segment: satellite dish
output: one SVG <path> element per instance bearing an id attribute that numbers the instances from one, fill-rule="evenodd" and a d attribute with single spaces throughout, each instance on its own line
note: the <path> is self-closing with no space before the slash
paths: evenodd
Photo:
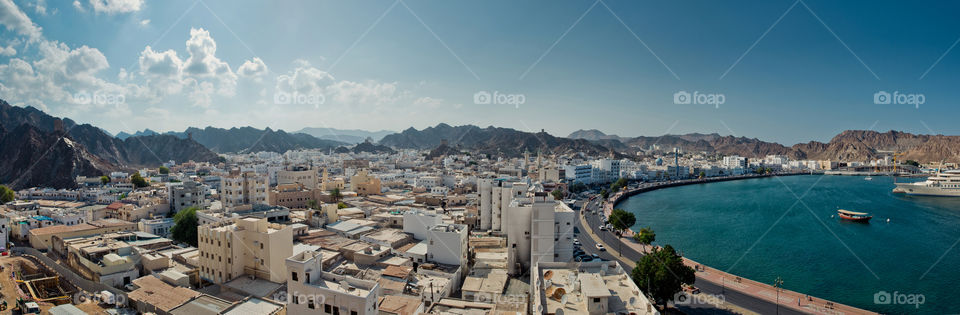
<path id="1" fill-rule="evenodd" d="M 563 308 L 558 308 L 555 312 L 556 315 L 563 315 L 564 313 L 564 312 Z"/>
<path id="2" fill-rule="evenodd" d="M 606 268 L 602 268 L 599 272 L 599 274 L 601 277 L 606 276 Z"/>
<path id="3" fill-rule="evenodd" d="M 629 301 L 629 305 L 633 306 L 637 306 L 636 305 L 637 300 L 636 297 L 630 297 Z"/>
<path id="4" fill-rule="evenodd" d="M 545 280 L 549 280 L 551 279 L 553 275 L 553 271 L 551 270 L 549 270 L 545 272 L 543 277 Z"/>
<path id="5" fill-rule="evenodd" d="M 566 305 L 568 301 L 568 298 L 566 294 L 565 294 L 561 296 L 561 304 Z"/>
<path id="6" fill-rule="evenodd" d="M 609 268 L 609 264 L 607 262 L 603 262 L 601 266 L 603 270 L 605 270 Z"/>
<path id="7" fill-rule="evenodd" d="M 543 313 L 544 309 L 544 306 L 542 304 L 538 305 L 538 311 L 539 313 Z"/>
<path id="8" fill-rule="evenodd" d="M 551 280 L 546 280 L 545 282 L 545 286 L 547 287 L 551 287 L 553 283 Z"/>

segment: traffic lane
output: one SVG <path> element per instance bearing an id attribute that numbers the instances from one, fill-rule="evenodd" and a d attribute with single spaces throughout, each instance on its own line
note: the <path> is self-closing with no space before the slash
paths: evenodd
<path id="1" fill-rule="evenodd" d="M 745 294 L 739 291 L 727 288 L 725 289 L 720 285 L 707 281 L 697 281 L 694 285 L 702 290 L 700 292 L 717 296 L 722 296 L 725 302 L 762 314 L 775 314 L 777 311 L 777 305 L 769 301 Z M 805 313 L 780 305 L 779 310 L 779 314 L 805 314 Z"/>

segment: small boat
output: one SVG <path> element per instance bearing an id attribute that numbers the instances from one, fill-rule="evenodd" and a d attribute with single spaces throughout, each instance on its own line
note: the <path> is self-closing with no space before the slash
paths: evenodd
<path id="1" fill-rule="evenodd" d="M 863 179 L 869 181 L 873 179 L 871 176 L 867 176 Z"/>
<path id="2" fill-rule="evenodd" d="M 873 216 L 863 212 L 857 212 L 846 210 L 840 209 L 837 211 L 839 218 L 847 220 L 857 222 L 865 222 L 863 223 L 869 222 L 869 220 L 873 218 Z"/>

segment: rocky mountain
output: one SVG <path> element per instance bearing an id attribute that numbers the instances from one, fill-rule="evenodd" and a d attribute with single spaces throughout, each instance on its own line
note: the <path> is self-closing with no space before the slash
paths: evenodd
<path id="1" fill-rule="evenodd" d="M 399 133 L 386 136 L 379 143 L 396 148 L 431 149 L 438 147 L 445 141 L 450 146 L 456 146 L 483 154 L 494 156 L 520 156 L 525 152 L 535 153 L 539 151 L 562 154 L 582 152 L 588 154 L 600 155 L 611 153 L 610 149 L 583 139 L 573 139 L 556 137 L 542 131 L 537 133 L 522 132 L 514 129 L 493 127 L 481 128 L 473 125 L 453 126 L 442 123 L 434 127 L 429 127 L 422 130 L 411 128 Z"/>
<path id="2" fill-rule="evenodd" d="M 115 137 L 124 140 L 130 137 L 135 136 L 146 136 L 157 135 L 158 133 L 150 129 L 146 129 L 142 131 L 137 131 L 133 134 L 130 134 L 122 131 L 116 134 Z"/>
<path id="3" fill-rule="evenodd" d="M 170 160 L 181 162 L 190 160 L 199 161 L 218 161 L 217 155 L 194 141 L 175 137 L 135 136 L 122 140 L 112 136 L 101 129 L 87 124 L 77 124 L 70 119 L 53 117 L 35 108 L 12 106 L 0 99 L 0 140 L 3 144 L 0 153 L 0 183 L 8 183 L 17 188 L 33 186 L 58 187 L 72 187 L 76 175 L 101 175 L 112 170 L 132 170 L 140 167 L 155 166 Z"/>
<path id="4" fill-rule="evenodd" d="M 317 138 L 342 142 L 350 144 L 359 144 L 365 142 L 368 138 L 375 142 L 381 140 L 384 136 L 396 133 L 393 131 L 384 130 L 376 131 L 370 131 L 354 129 L 344 130 L 346 129 L 326 128 L 320 128 L 308 127 L 294 132 L 308 134 Z"/>
<path id="5" fill-rule="evenodd" d="M 372 153 L 379 154 L 383 153 L 388 154 L 396 152 L 388 146 L 376 144 L 368 141 L 363 141 L 365 142 L 360 143 L 353 147 L 350 151 L 354 153 Z"/>
<path id="6" fill-rule="evenodd" d="M 115 169 L 116 166 L 92 154 L 81 145 L 60 133 L 49 131 L 45 131 L 38 127 L 28 124 L 23 124 L 8 132 L 0 127 L 0 161 L 0 182 L 10 186 L 15 189 L 37 186 L 60 188 L 75 187 L 75 176 L 98 176 Z"/>
<path id="7" fill-rule="evenodd" d="M 960 162 L 960 136 L 928 135 L 918 135 L 895 131 L 881 132 L 862 130 L 847 130 L 835 136 L 827 143 L 814 141 L 794 145 L 789 147 L 776 143 L 752 138 L 693 133 L 681 135 L 667 135 L 655 137 L 624 137 L 613 135 L 608 135 L 596 130 L 579 130 L 570 135 L 582 139 L 592 139 L 591 142 L 622 152 L 644 151 L 658 148 L 662 151 L 669 151 L 676 147 L 686 152 L 705 152 L 759 158 L 768 155 L 784 155 L 796 159 L 807 159 L 845 161 L 866 161 L 889 156 L 892 151 L 902 153 L 898 158 L 923 162 L 938 162 L 942 160 Z"/>
<path id="8" fill-rule="evenodd" d="M 288 133 L 282 130 L 274 130 L 270 128 L 262 129 L 247 127 L 224 129 L 209 126 L 203 129 L 192 127 L 180 133 L 170 132 L 166 133 L 183 139 L 190 138 L 215 152 L 222 153 L 241 153 L 266 151 L 283 153 L 289 150 L 306 149 L 328 149 L 347 144 L 342 142 L 317 138 L 303 133 Z"/>

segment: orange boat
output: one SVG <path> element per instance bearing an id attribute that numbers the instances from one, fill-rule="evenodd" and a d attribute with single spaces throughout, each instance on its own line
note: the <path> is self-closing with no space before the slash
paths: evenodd
<path id="1" fill-rule="evenodd" d="M 838 216 L 842 219 L 848 220 L 856 222 L 869 222 L 873 216 L 863 212 L 857 212 L 840 209 L 838 211 Z"/>

